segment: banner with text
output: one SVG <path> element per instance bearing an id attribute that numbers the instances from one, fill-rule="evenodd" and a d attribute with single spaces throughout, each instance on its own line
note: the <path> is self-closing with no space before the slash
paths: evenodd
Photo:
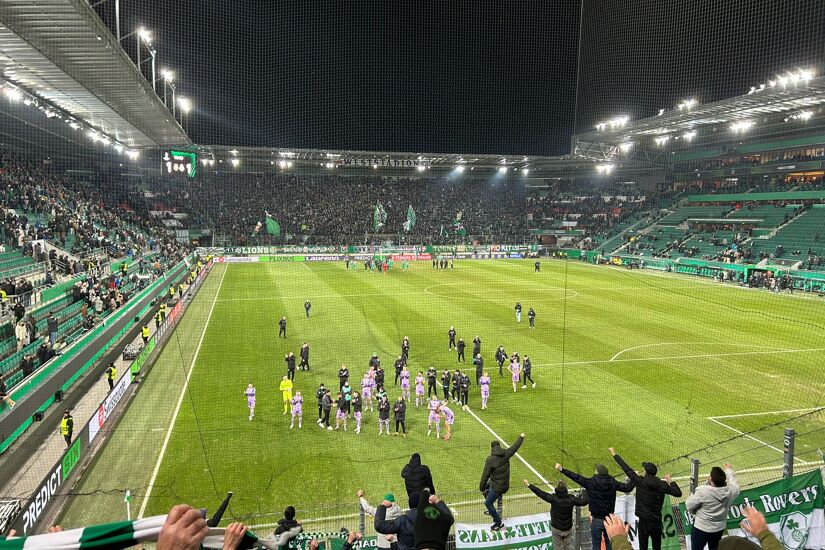
<path id="1" fill-rule="evenodd" d="M 823 483 L 821 470 L 817 469 L 811 472 L 784 479 L 759 487 L 742 491 L 739 496 L 728 509 L 727 524 L 728 535 L 747 536 L 739 524 L 744 518 L 742 509 L 752 506 L 764 514 L 769 527 L 786 549 L 795 550 L 806 548 L 825 548 L 825 516 L 823 512 Z M 686 510 L 685 504 L 679 504 L 685 531 L 689 536 L 695 516 Z M 688 550 L 690 550 L 690 542 L 688 537 Z"/>
<path id="2" fill-rule="evenodd" d="M 615 514 L 621 518 L 629 525 L 628 540 L 631 544 L 634 550 L 639 550 L 638 529 L 638 519 L 635 513 L 636 503 L 636 499 L 635 495 L 619 495 L 616 497 L 615 510 Z M 680 550 L 680 545 L 679 535 L 677 531 L 673 509 L 671 502 L 670 497 L 666 495 L 662 508 L 662 542 L 661 546 L 662 550 Z"/>
<path id="3" fill-rule="evenodd" d="M 455 528 L 455 541 L 457 549 L 511 550 L 516 549 L 543 550 L 552 550 L 552 538 L 550 522 L 551 517 L 549 513 L 508 518 L 505 527 L 498 531 L 491 531 L 488 524 L 466 524 L 456 523 Z"/>

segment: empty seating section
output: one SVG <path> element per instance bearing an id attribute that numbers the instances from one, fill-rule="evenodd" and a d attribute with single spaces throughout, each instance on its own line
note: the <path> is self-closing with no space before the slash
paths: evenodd
<path id="1" fill-rule="evenodd" d="M 0 256 L 0 272 L 22 267 L 35 263 L 31 257 L 25 256 L 18 250 L 1 253 Z"/>
<path id="2" fill-rule="evenodd" d="M 686 206 L 679 206 L 672 212 L 657 222 L 660 225 L 678 225 L 691 218 L 713 219 L 724 218 L 726 213 L 732 208 L 726 205 L 697 206 L 692 205 Z"/>
<path id="3" fill-rule="evenodd" d="M 779 250 L 781 258 L 807 260 L 808 252 L 819 257 L 825 256 L 825 208 L 814 207 L 805 212 L 790 223 L 778 230 L 776 234 L 770 239 L 755 239 L 750 243 L 757 258 L 761 252 L 773 257 Z"/>
<path id="4" fill-rule="evenodd" d="M 761 206 L 744 207 L 730 213 L 728 218 L 733 219 L 752 219 L 759 220 L 755 225 L 756 228 L 775 228 L 782 224 L 785 220 L 795 216 L 795 209 L 792 207 L 781 207 L 770 205 L 759 205 Z"/>

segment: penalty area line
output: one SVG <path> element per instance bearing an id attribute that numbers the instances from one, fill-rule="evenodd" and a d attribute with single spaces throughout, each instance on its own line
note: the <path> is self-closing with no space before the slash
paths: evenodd
<path id="1" fill-rule="evenodd" d="M 214 297 L 201 335 L 184 382 L 181 392 L 163 442 L 156 464 L 154 468 L 148 485 L 146 494 L 143 499 L 137 518 L 142 519 L 148 503 L 162 462 L 178 415 L 195 365 L 216 304 L 223 283 L 227 268 L 224 268 L 217 290 Z"/>
<path id="2" fill-rule="evenodd" d="M 509 447 L 509 444 L 495 432 L 468 407 L 466 411 L 475 419 L 491 434 L 498 440 Z M 534 474 L 546 485 L 550 485 L 548 481 L 531 465 L 518 453 L 514 455 Z"/>
<path id="3" fill-rule="evenodd" d="M 784 455 L 784 450 L 759 439 L 739 430 L 712 417 L 709 417 L 708 420 L 753 441 Z M 801 464 L 808 464 L 809 462 L 796 457 L 793 458 Z"/>

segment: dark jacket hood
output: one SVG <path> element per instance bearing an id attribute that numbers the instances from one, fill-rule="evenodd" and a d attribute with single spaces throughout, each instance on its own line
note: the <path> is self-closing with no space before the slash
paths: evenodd
<path id="1" fill-rule="evenodd" d="M 419 453 L 413 453 L 410 458 L 409 464 L 411 467 L 416 468 L 421 465 L 421 459 Z"/>

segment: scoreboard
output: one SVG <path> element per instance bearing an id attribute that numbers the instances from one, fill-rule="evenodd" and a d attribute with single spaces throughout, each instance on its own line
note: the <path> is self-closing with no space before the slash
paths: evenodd
<path id="1" fill-rule="evenodd" d="M 161 170 L 164 174 L 173 176 L 180 175 L 184 175 L 190 178 L 194 178 L 196 174 L 196 153 L 171 150 L 163 152 L 162 159 L 162 165 Z"/>

